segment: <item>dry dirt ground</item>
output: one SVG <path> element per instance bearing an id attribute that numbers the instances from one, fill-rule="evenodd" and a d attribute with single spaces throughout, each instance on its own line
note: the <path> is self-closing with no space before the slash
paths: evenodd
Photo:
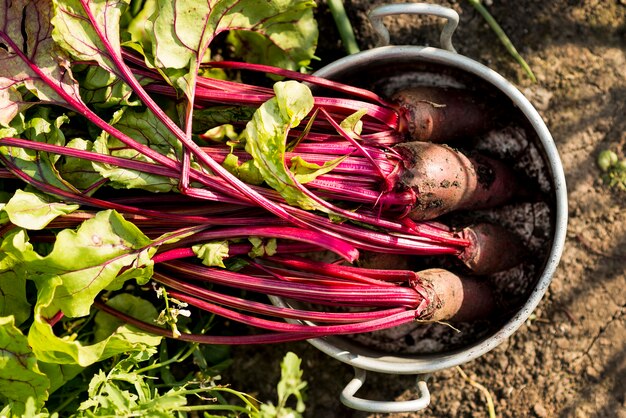
<path id="1" fill-rule="evenodd" d="M 564 165 L 569 197 L 569 223 L 565 250 L 549 290 L 532 317 L 510 339 L 480 358 L 462 365 L 462 370 L 488 390 L 494 402 L 497 417 L 626 417 L 626 193 L 611 190 L 602 184 L 595 160 L 601 150 L 611 148 L 624 158 L 626 153 L 626 0 L 483 0 L 537 75 L 538 83 L 532 83 L 506 53 L 484 21 L 465 0 L 437 2 L 450 6 L 460 13 L 461 23 L 453 39 L 458 51 L 496 70 L 518 86 L 541 113 L 555 140 Z M 261 399 L 273 399 L 281 358 L 288 349 L 303 357 L 304 377 L 309 383 L 306 417 L 373 417 L 377 415 L 352 411 L 339 403 L 338 396 L 343 387 L 353 376 L 351 367 L 334 360 L 305 343 L 237 349 L 232 354 L 237 363 L 223 378 L 237 388 L 255 394 Z M 393 418 L 411 416 L 448 417 L 488 417 L 486 398 L 478 389 L 467 382 L 455 368 L 433 374 L 428 383 L 431 393 L 431 406 L 421 413 L 388 415 Z M 416 396 L 414 376 L 372 375 L 358 394 L 366 398 L 406 400 Z M 390 19 L 392 44 L 436 44 L 439 23 L 428 24 L 416 16 Z M 383 2 L 368 0 L 344 0 L 362 48 L 373 48 L 375 39 L 366 17 L 366 11 Z M 319 1 L 318 14 L 322 29 L 320 43 L 321 64 L 330 62 L 342 55 L 325 3 Z"/>

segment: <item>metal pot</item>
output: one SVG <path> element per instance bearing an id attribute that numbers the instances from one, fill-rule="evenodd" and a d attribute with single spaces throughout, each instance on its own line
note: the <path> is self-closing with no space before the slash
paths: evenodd
<path id="1" fill-rule="evenodd" d="M 447 22 L 441 34 L 441 48 L 412 46 L 382 46 L 343 58 L 317 71 L 315 75 L 336 80 L 355 82 L 376 79 L 381 73 L 428 70 L 441 71 L 450 80 L 460 79 L 464 82 L 478 82 L 510 100 L 532 131 L 536 134 L 535 143 L 542 153 L 552 186 L 553 237 L 541 271 L 536 279 L 536 283 L 526 301 L 512 317 L 491 335 L 466 347 L 452 352 L 424 355 L 392 355 L 356 344 L 348 338 L 336 336 L 309 340 L 311 344 L 326 354 L 355 368 L 355 377 L 345 388 L 340 397 L 344 405 L 358 410 L 381 413 L 418 411 L 427 407 L 431 400 L 424 375 L 468 362 L 490 351 L 510 336 L 526 321 L 545 293 L 559 262 L 565 239 L 567 223 L 567 198 L 563 168 L 553 140 L 546 126 L 537 111 L 518 89 L 493 70 L 469 58 L 457 54 L 453 47 L 451 38 L 459 20 L 458 14 L 454 10 L 435 5 L 418 3 L 389 5 L 377 8 L 369 14 L 371 22 L 385 44 L 389 42 L 389 35 L 381 20 L 385 16 L 400 14 L 418 14 L 433 15 L 446 18 Z M 419 399 L 399 402 L 391 401 L 376 401 L 359 398 L 354 395 L 365 381 L 366 371 L 393 374 L 418 374 Z M 277 305 L 286 306 L 288 302 L 272 296 L 272 302 Z"/>

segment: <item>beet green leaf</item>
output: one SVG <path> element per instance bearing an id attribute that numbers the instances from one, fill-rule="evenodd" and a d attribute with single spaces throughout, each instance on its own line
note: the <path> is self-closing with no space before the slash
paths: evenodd
<path id="1" fill-rule="evenodd" d="M 27 300 L 26 285 L 26 275 L 18 260 L 5 250 L 5 240 L 3 239 L 0 245 L 0 317 L 12 315 L 15 317 L 15 325 L 19 326 L 30 317 L 31 307 Z"/>
<path id="2" fill-rule="evenodd" d="M 70 213 L 78 209 L 78 205 L 65 203 L 57 201 L 50 196 L 39 192 L 28 192 L 18 189 L 4 207 L 2 211 L 6 212 L 11 222 L 15 225 L 26 229 L 35 230 L 39 230 L 43 229 L 53 220 L 59 216 Z"/>
<path id="3" fill-rule="evenodd" d="M 266 183 L 281 194 L 289 204 L 299 206 L 307 210 L 326 210 L 313 199 L 303 192 L 301 187 L 287 167 L 285 162 L 286 142 L 289 129 L 297 127 L 313 108 L 313 97 L 309 88 L 302 84 L 294 81 L 276 82 L 274 88 L 276 96 L 266 102 L 255 112 L 244 133 L 246 141 L 246 151 L 253 157 L 255 165 L 259 170 Z"/>
<path id="4" fill-rule="evenodd" d="M 47 319 L 61 281 L 60 277 L 54 277 L 39 289 L 37 303 L 35 307 L 35 319 L 29 331 L 28 341 L 38 360 L 49 363 L 58 364 L 74 364 L 85 367 L 118 354 L 136 351 L 143 351 L 160 343 L 161 337 L 147 334 L 127 325 L 120 325 L 115 321 L 109 324 L 100 323 L 99 327 L 102 331 L 106 328 L 106 332 L 113 331 L 104 339 L 91 344 L 85 343 L 68 338 L 62 338 L 55 335 L 53 330 Z M 140 299 L 133 300 L 121 306 L 116 304 L 117 309 L 133 314 L 145 308 L 145 302 Z M 151 312 L 147 312 L 143 317 L 147 318 Z M 155 317 L 147 319 L 151 322 Z M 105 322 L 105 317 L 100 319 Z M 104 331 L 99 336 L 104 336 Z"/>
<path id="5" fill-rule="evenodd" d="M 17 113 L 20 108 L 31 106 L 33 102 L 24 103 L 21 96 L 25 93 L 20 87 L 25 87 L 28 92 L 35 94 L 40 101 L 45 102 L 63 104 L 67 102 L 66 98 L 70 97 L 80 101 L 78 86 L 71 74 L 67 57 L 55 43 L 51 36 L 52 28 L 51 22 L 53 14 L 51 2 L 46 0 L 16 0 L 12 2 L 0 2 L 0 111 L 0 123 L 6 125 Z"/>
<path id="6" fill-rule="evenodd" d="M 219 33 L 235 29 L 239 32 L 238 45 L 248 39 L 254 39 L 254 45 L 247 45 L 250 50 L 254 47 L 264 47 L 265 63 L 286 65 L 291 68 L 307 65 L 315 46 L 317 31 L 312 12 L 315 3 L 310 0 L 281 1 L 271 0 L 260 3 L 256 0 L 210 0 L 206 2 L 198 2 L 194 0 L 158 0 L 155 14 L 151 20 L 153 27 L 145 32 L 152 35 L 151 43 L 157 66 L 165 69 L 173 84 L 192 99 L 195 87 L 195 80 L 201 63 L 209 57 L 209 45 Z M 254 38 L 242 37 L 241 32 L 253 32 Z"/>
<path id="7" fill-rule="evenodd" d="M 78 317 L 88 315 L 91 306 L 97 294 L 104 289 L 118 288 L 125 280 L 135 278 L 139 283 L 144 283 L 150 278 L 152 270 L 150 257 L 156 250 L 149 245 L 153 242 L 135 226 L 113 211 L 104 211 L 87 220 L 75 231 L 66 229 L 59 232 L 51 252 L 45 256 L 39 255 L 28 241 L 24 233 L 16 233 L 9 243 L 5 238 L 6 250 L 23 264 L 31 279 L 37 284 L 38 288 L 50 287 L 53 282 L 58 282 L 46 316 L 51 317 L 60 309 L 67 317 Z"/>
<path id="8" fill-rule="evenodd" d="M 15 325 L 13 316 L 0 317 L 0 401 L 11 406 L 12 416 L 23 416 L 26 411 L 26 403 L 30 400 L 37 410 L 41 408 L 48 397 L 49 379 L 39 369 L 36 358 L 30 349 L 27 339 Z"/>

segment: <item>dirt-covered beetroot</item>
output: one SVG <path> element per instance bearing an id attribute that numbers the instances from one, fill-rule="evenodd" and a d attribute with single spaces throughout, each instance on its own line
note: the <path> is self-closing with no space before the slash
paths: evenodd
<path id="1" fill-rule="evenodd" d="M 467 322 L 489 318 L 495 307 L 495 296 L 487 283 L 473 278 L 462 277 L 446 270 L 437 268 L 421 271 L 417 273 L 422 284 L 429 294 L 430 304 L 427 313 L 422 314 L 422 319 L 434 321 L 445 321 L 452 320 L 460 322 Z"/>
<path id="2" fill-rule="evenodd" d="M 505 203 L 524 190 L 516 173 L 504 163 L 482 155 L 474 154 L 468 156 L 445 145 L 422 142 L 412 142 L 398 145 L 393 149 L 400 154 L 405 169 L 400 175 L 400 180 L 403 185 L 414 190 L 417 196 L 416 204 L 410 214 L 413 220 L 423 220 L 434 219 L 442 215 L 455 210 L 481 209 L 494 207 Z"/>
<path id="3" fill-rule="evenodd" d="M 486 131 L 493 126 L 494 113 L 493 109 L 489 110 L 485 102 L 476 95 L 462 89 L 424 86 L 416 86 L 399 91 L 391 99 L 399 106 L 400 120 L 400 130 L 408 133 L 411 139 L 417 141 L 442 142 L 475 136 Z"/>
<path id="4" fill-rule="evenodd" d="M 470 243 L 459 256 L 459 259 L 470 269 L 473 274 L 480 275 L 486 275 L 509 269 L 521 263 L 527 254 L 526 248 L 519 236 L 501 226 L 485 223 L 463 229 L 462 234 Z"/>

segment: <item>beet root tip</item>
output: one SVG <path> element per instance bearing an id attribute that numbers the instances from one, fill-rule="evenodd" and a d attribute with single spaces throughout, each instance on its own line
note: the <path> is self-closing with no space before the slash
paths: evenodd
<path id="1" fill-rule="evenodd" d="M 454 88 L 417 86 L 397 91 L 391 99 L 399 106 L 404 117 L 402 121 L 402 129 L 408 132 L 411 140 L 416 141 L 442 142 L 475 136 L 486 131 L 492 127 L 498 111 L 492 108 L 478 96 L 467 90 Z"/>
<path id="2" fill-rule="evenodd" d="M 487 223 L 483 223 L 466 228 L 462 231 L 461 235 L 468 240 L 470 244 L 463 251 L 458 257 L 471 272 L 476 275 L 487 275 L 510 269 L 520 264 L 528 254 L 528 252 L 520 237 L 501 226 Z"/>
<path id="3" fill-rule="evenodd" d="M 451 320 L 459 322 L 466 322 L 487 319 L 495 310 L 495 297 L 488 283 L 473 278 L 461 277 L 447 270 L 435 268 L 422 271 L 417 273 L 430 298 L 431 303 L 427 311 L 423 313 L 422 318 L 431 321 L 446 321 Z"/>

